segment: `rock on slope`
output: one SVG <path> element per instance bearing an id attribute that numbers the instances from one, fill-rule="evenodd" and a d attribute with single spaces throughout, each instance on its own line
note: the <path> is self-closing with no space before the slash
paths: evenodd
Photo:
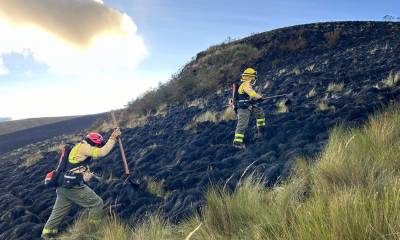
<path id="1" fill-rule="evenodd" d="M 225 184 L 232 190 L 249 164 L 248 173 L 261 174 L 272 184 L 282 177 L 286 177 L 296 156 L 311 156 L 318 153 L 326 141 L 329 129 L 340 123 L 352 125 L 365 121 L 369 114 L 392 102 L 400 100 L 399 72 L 400 64 L 398 57 L 400 53 L 400 23 L 343 22 L 339 23 L 313 24 L 281 29 L 243 39 L 242 43 L 250 44 L 265 51 L 261 57 L 253 63 L 259 73 L 261 92 L 265 95 L 290 93 L 290 102 L 280 99 L 268 101 L 263 104 L 267 119 L 267 135 L 262 143 L 248 139 L 248 148 L 244 151 L 235 150 L 230 146 L 236 121 L 204 122 L 193 124 L 193 119 L 206 111 L 222 112 L 230 89 L 206 96 L 202 104 L 190 104 L 167 107 L 157 115 L 149 116 L 145 126 L 123 130 L 123 138 L 130 167 L 143 175 L 163 183 L 165 195 L 160 197 L 145 191 L 135 191 L 124 184 L 121 178 L 123 169 L 117 148 L 104 159 L 95 163 L 92 170 L 108 175 L 103 183 L 95 182 L 89 183 L 107 203 L 117 204 L 116 212 L 125 219 L 134 221 L 152 211 L 161 211 L 171 221 L 176 222 L 201 207 L 203 191 L 211 184 Z M 0 239 L 31 239 L 39 236 L 41 227 L 49 215 L 55 196 L 54 190 L 45 190 L 41 184 L 44 173 L 54 165 L 55 152 L 46 154 L 42 160 L 30 167 L 22 167 L 20 153 L 14 152 L 1 156 L 3 166 L 0 170 L 0 211 Z M 78 210 L 74 208 L 65 223 L 69 223 Z M 255 130 L 250 130 L 248 136 L 252 136 Z M 254 128 L 254 120 L 249 126 Z M 267 45 L 276 47 L 262 48 Z"/>

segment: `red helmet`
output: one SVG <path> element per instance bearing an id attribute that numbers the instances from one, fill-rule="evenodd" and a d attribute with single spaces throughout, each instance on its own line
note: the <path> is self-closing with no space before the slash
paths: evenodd
<path id="1" fill-rule="evenodd" d="M 86 140 L 89 144 L 97 146 L 101 146 L 104 145 L 104 140 L 102 136 L 103 135 L 99 135 L 101 134 L 94 132 L 92 132 L 88 134 L 87 133 Z"/>

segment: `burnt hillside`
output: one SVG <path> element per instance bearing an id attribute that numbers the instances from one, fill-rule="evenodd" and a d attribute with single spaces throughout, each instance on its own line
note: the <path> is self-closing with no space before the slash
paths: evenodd
<path id="1" fill-rule="evenodd" d="M 8 134 L 14 132 L 24 130 L 30 128 L 42 126 L 48 124 L 59 122 L 77 117 L 79 116 L 68 116 L 66 117 L 54 117 L 34 118 L 17 120 L 13 120 L 5 118 L 0 118 L 0 135 Z"/>
<path id="2" fill-rule="evenodd" d="M 400 37 L 400 23 L 368 22 L 341 22 L 313 24 L 280 29 L 256 35 L 221 46 L 217 46 L 199 54 L 192 62 L 185 66 L 174 80 L 151 93 L 147 97 L 159 96 L 163 101 L 149 101 L 144 98 L 132 103 L 125 114 L 127 125 L 137 127 L 123 128 L 123 139 L 130 167 L 143 177 L 162 184 L 164 194 L 158 195 L 145 191 L 136 190 L 124 185 L 122 177 L 122 164 L 117 147 L 109 156 L 94 163 L 92 170 L 104 176 L 105 181 L 89 183 L 106 203 L 117 204 L 115 208 L 117 214 L 127 220 L 135 221 L 153 211 L 161 211 L 171 222 L 177 222 L 202 206 L 204 190 L 211 184 L 225 185 L 229 189 L 233 189 L 244 173 L 261 175 L 272 184 L 288 175 L 295 158 L 301 156 L 313 156 L 321 150 L 327 139 L 329 129 L 338 124 L 352 126 L 364 122 L 368 115 L 391 103 L 400 101 Z M 27 153 L 14 151 L 0 156 L 4 167 L 0 168 L 0 211 L 0 239 L 32 239 L 32 234 L 38 238 L 43 225 L 50 213 L 55 197 L 55 191 L 44 189 L 41 184 L 45 173 L 53 167 L 56 152 L 46 153 L 41 160 L 29 167 L 23 167 L 21 155 Z M 236 121 L 226 118 L 225 105 L 230 94 L 229 80 L 240 73 L 243 64 L 255 67 L 259 73 L 258 90 L 265 95 L 290 94 L 287 98 L 273 99 L 263 104 L 267 120 L 267 135 L 262 142 L 253 142 L 254 120 L 250 125 L 247 141 L 248 148 L 242 152 L 231 147 Z M 182 96 L 170 90 L 192 78 L 199 80 L 195 85 L 200 92 Z M 231 55 L 226 62 L 230 59 L 237 64 L 220 64 L 224 49 L 236 49 L 239 43 L 239 50 L 252 49 L 252 54 Z M 202 74 L 217 65 L 225 67 L 211 77 L 221 79 L 212 91 Z M 130 120 L 131 111 L 140 109 L 150 114 Z M 71 222 L 78 209 L 73 209 L 65 223 Z M 36 147 L 45 149 L 48 143 L 38 143 Z M 52 143 L 62 140 L 53 138 Z M 171 103 L 162 107 L 162 103 Z M 203 96 L 196 100 L 195 96 Z"/>
<path id="3" fill-rule="evenodd" d="M 97 119 L 104 117 L 104 114 L 97 114 L 93 115 L 81 116 L 73 117 L 69 117 L 72 119 L 66 119 L 57 121 L 58 118 L 50 119 L 50 121 L 55 121 L 57 122 L 44 123 L 39 126 L 35 126 L 35 124 L 42 124 L 37 120 L 32 122 L 32 126 L 29 128 L 5 134 L 0 134 L 0 154 L 5 153 L 14 149 L 20 148 L 30 144 L 48 139 L 61 135 L 66 135 L 75 133 L 80 131 L 80 130 L 89 128 L 93 124 L 95 123 Z M 31 120 L 20 120 L 24 126 L 26 124 Z M 17 124 L 12 124 L 12 123 L 8 126 L 14 126 L 18 127 Z M 43 122 L 49 121 L 48 119 L 43 119 Z M 6 123 L 3 123 L 3 126 L 7 128 Z"/>

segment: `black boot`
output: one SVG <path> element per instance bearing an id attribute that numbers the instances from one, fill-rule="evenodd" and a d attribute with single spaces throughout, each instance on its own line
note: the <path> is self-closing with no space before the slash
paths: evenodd
<path id="1" fill-rule="evenodd" d="M 256 141 L 262 141 L 264 137 L 265 133 L 265 127 L 258 127 L 257 130 L 256 137 Z"/>
<path id="2" fill-rule="evenodd" d="M 43 234 L 41 235 L 41 239 L 46 240 L 56 240 L 58 235 L 58 234 L 53 233 L 49 233 L 47 234 Z"/>
<path id="3" fill-rule="evenodd" d="M 246 147 L 244 143 L 237 142 L 233 142 L 233 146 L 236 148 L 241 149 L 245 149 Z"/>

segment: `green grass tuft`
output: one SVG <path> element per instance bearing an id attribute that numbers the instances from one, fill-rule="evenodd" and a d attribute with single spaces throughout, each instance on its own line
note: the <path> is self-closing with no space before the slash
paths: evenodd
<path id="1" fill-rule="evenodd" d="M 166 193 L 164 189 L 164 180 L 156 181 L 155 179 L 147 177 L 145 177 L 145 179 L 147 183 L 147 191 L 156 196 L 162 198 L 164 197 Z"/>
<path id="2" fill-rule="evenodd" d="M 44 156 L 40 150 L 37 151 L 32 153 L 29 153 L 22 156 L 23 160 L 23 166 L 27 167 L 31 167 L 32 166 L 38 162 L 43 159 Z"/>
<path id="3" fill-rule="evenodd" d="M 162 217 L 155 215 L 144 221 L 142 223 L 135 227 L 132 233 L 131 238 L 133 240 L 153 240 L 157 239 L 170 240 L 177 239 L 173 236 L 178 233 L 174 233 L 174 227 L 166 222 L 166 221 L 162 219 Z"/>

